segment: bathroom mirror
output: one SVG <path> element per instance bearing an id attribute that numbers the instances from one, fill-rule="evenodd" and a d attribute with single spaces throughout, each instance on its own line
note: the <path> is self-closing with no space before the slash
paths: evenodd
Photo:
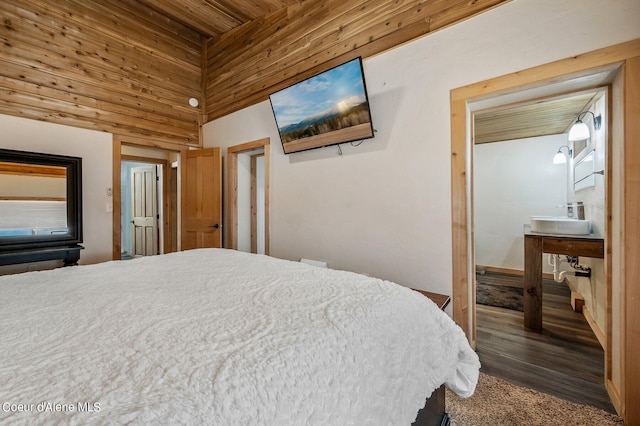
<path id="1" fill-rule="evenodd" d="M 574 191 L 578 191 L 587 188 L 596 186 L 594 151 L 591 151 L 575 164 L 574 169 Z"/>
<path id="2" fill-rule="evenodd" d="M 588 143 L 586 143 L 590 140 L 581 140 L 579 141 L 575 141 L 573 142 L 572 155 L 573 159 L 574 159 L 578 158 L 581 153 L 586 149 L 587 149 Z"/>
<path id="3" fill-rule="evenodd" d="M 0 253 L 20 250 L 73 245 L 82 242 L 81 159 L 76 157 L 0 149 Z"/>

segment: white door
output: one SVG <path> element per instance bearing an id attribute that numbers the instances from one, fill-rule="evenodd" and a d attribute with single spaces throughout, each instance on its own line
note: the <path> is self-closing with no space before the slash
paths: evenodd
<path id="1" fill-rule="evenodd" d="M 136 167 L 132 168 L 131 173 L 132 203 L 132 222 L 133 255 L 136 257 L 154 255 L 158 254 L 158 219 L 157 196 L 157 176 L 155 164 L 150 166 Z"/>

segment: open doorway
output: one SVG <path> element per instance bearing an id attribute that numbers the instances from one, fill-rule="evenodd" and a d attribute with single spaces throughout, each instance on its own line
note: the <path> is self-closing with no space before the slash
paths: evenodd
<path id="1" fill-rule="evenodd" d="M 165 237 L 161 224 L 164 214 L 161 207 L 164 182 L 162 178 L 163 174 L 163 164 L 156 164 L 136 161 L 122 160 L 121 168 L 121 259 L 125 260 L 137 257 L 160 254 L 164 252 L 163 242 Z"/>
<path id="2" fill-rule="evenodd" d="M 265 254 L 265 215 L 266 211 L 265 196 L 265 162 L 264 149 L 260 149 L 255 153 L 246 153 L 240 154 L 239 161 L 245 163 L 248 156 L 248 168 L 244 169 L 248 172 L 249 181 L 248 192 L 245 185 L 243 192 L 249 196 L 243 198 L 248 198 L 249 206 L 239 210 L 239 224 L 238 231 L 249 229 L 249 234 L 247 239 L 246 231 L 242 239 L 238 237 L 239 250 L 247 251 L 258 254 Z M 243 219 L 243 226 L 240 226 L 240 216 L 241 212 Z M 239 198 L 241 194 L 239 186 Z M 245 225 L 248 221 L 249 226 Z"/>
<path id="3" fill-rule="evenodd" d="M 118 184 L 119 190 L 120 233 L 114 233 L 114 238 L 118 237 L 119 258 L 123 259 L 167 253 L 177 250 L 176 245 L 177 224 L 176 205 L 178 201 L 176 194 L 177 181 L 171 159 L 172 152 L 127 146 L 123 146 L 119 164 L 120 178 Z"/>
<path id="4" fill-rule="evenodd" d="M 607 86 L 481 109 L 473 112 L 473 207 L 476 303 L 477 350 L 485 373 L 575 402 L 615 412 L 604 386 L 604 357 L 607 297 L 604 259 L 587 257 L 584 251 L 575 257 L 546 254 L 542 263 L 541 330 L 528 329 L 525 290 L 525 270 L 530 263 L 525 258 L 525 235 L 530 230 L 530 217 L 565 218 L 588 221 L 589 227 L 582 236 L 566 237 L 552 229 L 552 238 L 598 240 L 603 247 L 606 234 L 606 171 L 608 119 Z M 590 129 L 589 136 L 576 141 L 568 141 L 568 133 L 578 116 L 587 116 L 583 120 Z M 593 170 L 588 177 L 580 173 L 582 165 L 589 162 Z M 595 129 L 593 117 L 597 117 L 600 124 Z"/>
<path id="5" fill-rule="evenodd" d="M 270 152 L 269 139 L 267 138 L 227 148 L 227 178 L 228 184 L 227 199 L 228 247 L 242 251 L 260 254 L 269 254 L 269 160 Z"/>

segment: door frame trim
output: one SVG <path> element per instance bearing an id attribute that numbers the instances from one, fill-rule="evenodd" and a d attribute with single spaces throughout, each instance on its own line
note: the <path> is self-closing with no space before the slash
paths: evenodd
<path id="1" fill-rule="evenodd" d="M 270 182 L 270 137 L 257 140 L 233 146 L 227 148 L 227 190 L 226 221 L 227 225 L 226 240 L 227 242 L 226 247 L 233 249 L 237 249 L 238 208 L 237 204 L 238 194 L 238 155 L 242 153 L 253 151 L 260 148 L 264 148 L 265 197 L 265 254 L 269 256 L 270 250 L 269 214 Z"/>

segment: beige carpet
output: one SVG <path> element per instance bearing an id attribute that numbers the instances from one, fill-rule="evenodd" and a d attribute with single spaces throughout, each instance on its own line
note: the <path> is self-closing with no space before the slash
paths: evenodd
<path id="1" fill-rule="evenodd" d="M 593 407 L 575 404 L 546 394 L 513 385 L 501 379 L 481 373 L 479 381 L 475 394 L 467 399 L 460 398 L 447 389 L 446 398 L 446 409 L 451 417 L 451 422 L 453 426 L 522 425 L 530 426 L 569 425 L 595 425 L 599 426 L 614 425 L 623 425 L 622 418 Z"/>

